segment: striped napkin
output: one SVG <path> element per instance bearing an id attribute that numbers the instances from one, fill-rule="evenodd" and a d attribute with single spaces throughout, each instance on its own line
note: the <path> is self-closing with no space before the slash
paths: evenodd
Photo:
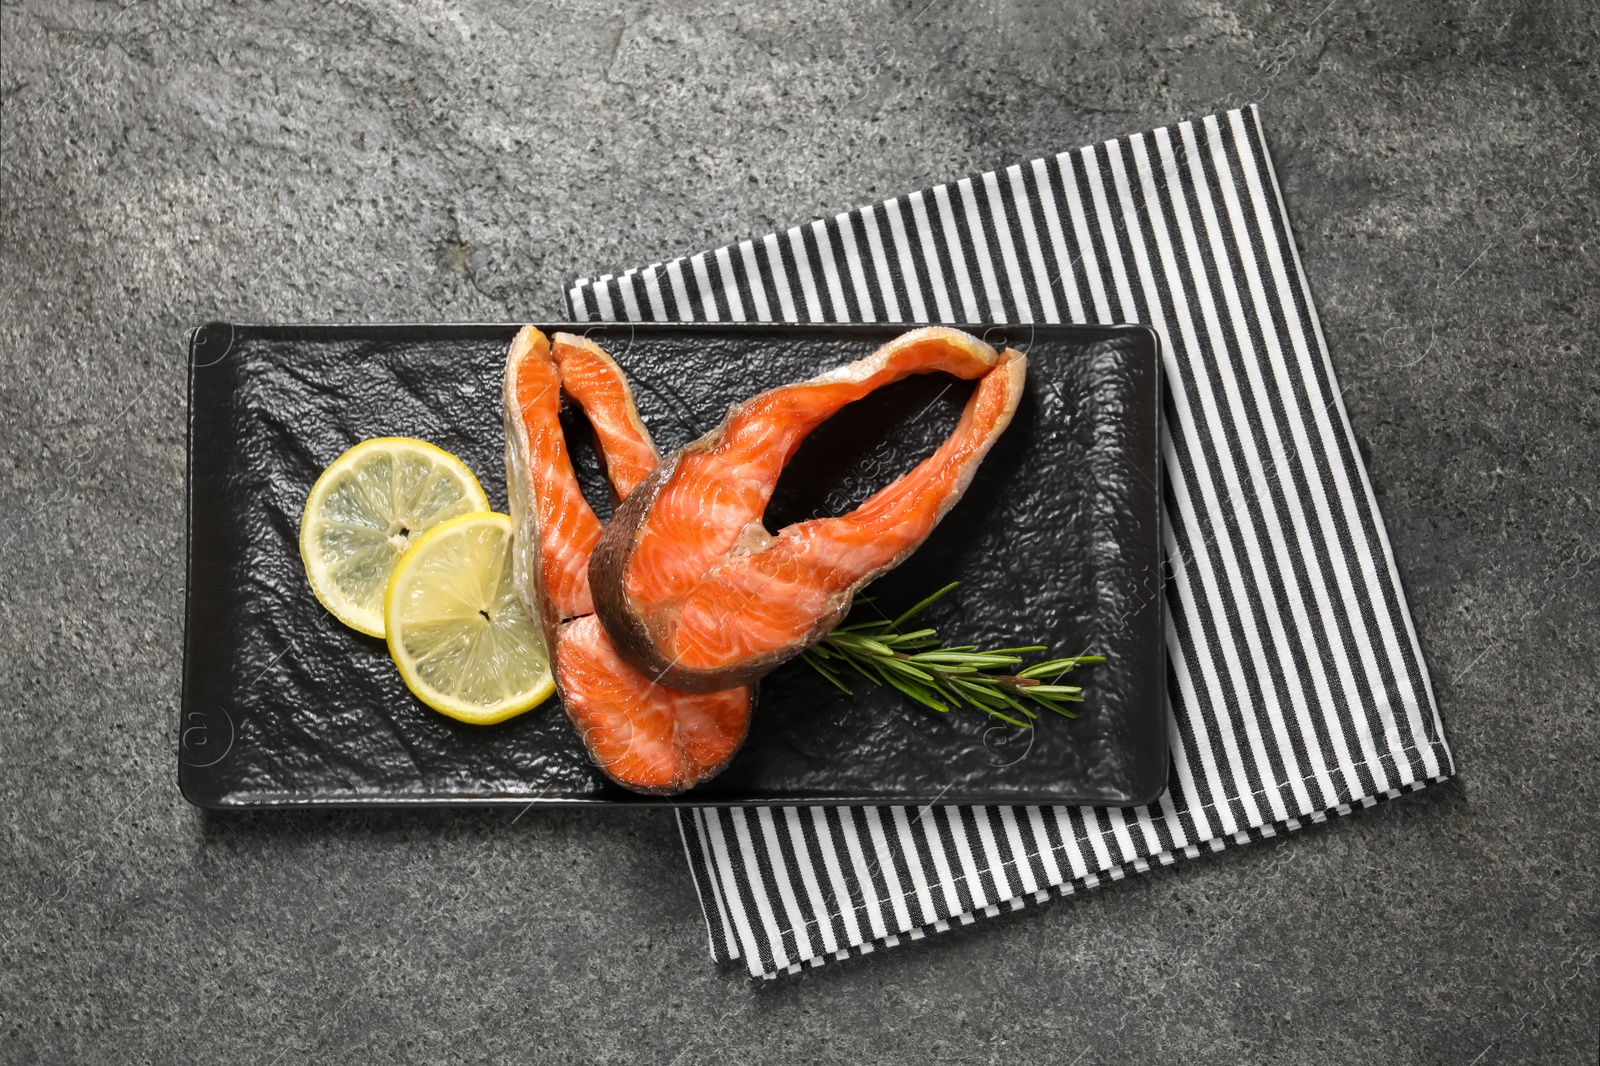
<path id="1" fill-rule="evenodd" d="M 1386 535 L 1344 410 L 1255 108 L 1208 117 L 980 175 L 672 262 L 576 282 L 567 295 L 574 320 L 1151 323 L 1164 337 L 1164 437 L 1169 673 L 1173 766 L 1168 793 L 1148 807 L 937 807 L 683 808 L 678 819 L 716 957 L 768 977 L 990 916 L 1206 851 L 1271 836 L 1446 778 L 1455 770 Z"/>

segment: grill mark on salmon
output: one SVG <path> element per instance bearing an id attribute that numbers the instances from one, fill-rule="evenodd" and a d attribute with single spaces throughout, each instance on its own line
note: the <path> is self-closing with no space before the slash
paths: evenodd
<path id="1" fill-rule="evenodd" d="M 606 352 L 588 339 L 558 332 L 552 341 L 530 325 L 518 333 L 508 352 L 503 394 L 506 428 L 508 494 L 514 527 L 514 579 L 520 599 L 542 619 L 562 703 L 593 761 L 610 779 L 634 791 L 670 795 L 695 786 L 724 768 L 745 738 L 753 703 L 753 687 L 741 685 L 692 694 L 672 690 L 635 669 L 618 652 L 594 613 L 586 567 L 602 526 L 580 490 L 559 418 L 562 393 L 583 410 L 595 432 L 596 445 L 614 492 L 621 501 L 658 465 L 658 452 L 639 417 L 625 375 Z"/>
<path id="2" fill-rule="evenodd" d="M 864 359 L 800 383 L 769 390 L 733 407 L 719 427 L 667 458 L 619 505 L 590 559 L 589 582 L 596 613 L 620 651 L 635 667 L 678 690 L 706 692 L 754 681 L 819 639 L 842 620 L 860 588 L 898 564 L 921 544 L 965 491 L 985 455 L 1012 420 L 1025 384 L 1026 358 L 1014 350 L 999 351 L 960 330 L 931 326 L 904 334 Z M 844 515 L 795 523 L 772 535 L 761 519 L 781 473 L 807 435 L 843 406 L 908 375 L 941 371 L 978 383 L 954 431 L 930 457 Z"/>

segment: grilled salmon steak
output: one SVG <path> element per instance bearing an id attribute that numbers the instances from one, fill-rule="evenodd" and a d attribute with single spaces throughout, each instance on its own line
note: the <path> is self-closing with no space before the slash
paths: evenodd
<path id="1" fill-rule="evenodd" d="M 508 491 L 512 519 L 515 587 L 527 610 L 543 621 L 560 697 L 592 760 L 609 778 L 634 791 L 669 795 L 692 787 L 721 771 L 745 739 L 752 707 L 753 688 L 739 684 L 693 694 L 675 691 L 639 671 L 620 656 L 594 613 L 587 573 L 590 555 L 601 535 L 601 524 L 580 490 L 559 419 L 562 392 L 585 412 L 594 430 L 597 447 L 616 495 L 621 500 L 655 468 L 659 456 L 637 413 L 625 375 L 607 353 L 585 338 L 556 332 L 553 343 L 531 325 L 520 331 L 510 348 L 504 382 Z"/>
<path id="2" fill-rule="evenodd" d="M 588 576 L 594 610 L 621 654 L 637 668 L 682 692 L 709 692 L 753 682 L 828 633 L 849 611 L 854 594 L 919 547 L 967 488 L 979 464 L 1013 417 L 1025 383 L 1026 357 L 1012 349 L 1001 352 L 959 330 L 934 326 L 903 334 L 866 358 L 806 381 L 766 391 L 733 407 L 720 426 L 666 459 L 622 501 L 593 551 Z M 910 375 L 937 371 L 979 381 L 955 429 L 930 457 L 844 515 L 799 522 L 771 534 L 761 520 L 780 475 L 805 437 L 837 410 L 874 390 Z"/>

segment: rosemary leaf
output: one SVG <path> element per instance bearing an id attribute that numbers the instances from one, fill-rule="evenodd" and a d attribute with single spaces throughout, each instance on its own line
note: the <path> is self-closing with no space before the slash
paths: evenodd
<path id="1" fill-rule="evenodd" d="M 907 660 L 896 658 L 883 659 L 882 665 L 905 675 L 909 675 L 920 681 L 930 682 L 934 679 L 932 675 L 920 669 Z"/>
<path id="2" fill-rule="evenodd" d="M 979 668 L 1020 664 L 1024 660 L 1014 656 L 989 654 L 979 654 L 968 652 L 928 651 L 915 654 L 912 659 L 921 662 L 971 666 Z"/>
<path id="3" fill-rule="evenodd" d="M 915 605 L 890 622 L 890 629 L 896 629 L 903 623 L 937 602 L 957 587 L 960 582 L 951 582 Z"/>
<path id="4" fill-rule="evenodd" d="M 1029 677 L 1042 677 L 1053 673 L 1058 674 L 1070 671 L 1082 664 L 1104 662 L 1105 658 L 1101 656 L 1077 656 L 1066 658 L 1056 659 L 1034 665 L 1020 672 L 1018 676 Z"/>
<path id="5" fill-rule="evenodd" d="M 845 661 L 865 678 L 874 684 L 881 685 L 886 683 L 876 669 L 869 673 L 868 666 L 875 666 L 875 660 L 870 658 L 862 659 L 853 656 L 845 655 Z"/>
<path id="6" fill-rule="evenodd" d="M 813 655 L 817 648 L 807 650 L 804 656 L 807 662 L 825 678 L 848 695 L 853 695 L 853 691 L 848 687 L 831 667 L 822 662 L 819 656 Z"/>
<path id="7" fill-rule="evenodd" d="M 1022 713 L 1031 719 L 1037 719 L 1037 713 L 1017 700 L 1012 696 L 1001 690 L 996 690 L 996 695 L 1007 705 Z"/>
<path id="8" fill-rule="evenodd" d="M 1036 696 L 1063 698 L 1071 698 L 1081 696 L 1082 687 L 1049 685 L 1032 686 L 1025 690 L 1031 695 Z"/>
<path id="9" fill-rule="evenodd" d="M 903 681 L 891 674 L 884 675 L 891 685 L 912 699 L 942 713 L 947 713 L 951 708 L 935 699 L 919 686 L 915 686 Z"/>

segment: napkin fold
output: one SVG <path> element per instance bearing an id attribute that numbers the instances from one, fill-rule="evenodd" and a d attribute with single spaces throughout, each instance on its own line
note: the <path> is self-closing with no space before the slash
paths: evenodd
<path id="1" fill-rule="evenodd" d="M 1254 106 L 1010 166 L 700 254 L 574 283 L 566 296 L 575 321 L 997 322 L 1148 323 L 1162 333 L 1166 376 L 1163 447 L 1166 567 L 1156 583 L 1167 597 L 1172 769 L 1168 793 L 1141 808 L 985 806 L 682 808 L 678 819 L 716 960 L 742 959 L 752 975 L 770 977 L 1084 889 L 1160 863 L 1274 835 L 1445 779 L 1455 771 L 1388 540 L 1351 430 Z"/>

